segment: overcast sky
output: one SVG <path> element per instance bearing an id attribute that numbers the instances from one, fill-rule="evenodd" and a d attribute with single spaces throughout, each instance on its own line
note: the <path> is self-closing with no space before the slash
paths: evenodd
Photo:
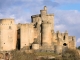
<path id="1" fill-rule="evenodd" d="M 79 27 L 80 23 L 80 0 L 0 0 L 0 18 L 14 18 L 16 23 L 30 23 L 31 21 L 31 15 L 39 14 L 41 9 L 43 9 L 44 6 L 47 6 L 48 12 L 49 13 L 53 13 L 54 15 L 54 23 L 55 21 L 54 25 L 54 29 L 55 31 L 60 30 L 61 32 L 65 32 L 66 29 L 69 33 L 69 35 L 76 36 L 76 42 L 78 47 L 80 44 L 80 25 Z"/>

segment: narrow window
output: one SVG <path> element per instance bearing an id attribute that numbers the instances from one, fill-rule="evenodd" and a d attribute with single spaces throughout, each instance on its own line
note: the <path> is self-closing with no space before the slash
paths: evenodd
<path id="1" fill-rule="evenodd" d="M 12 25 L 12 20 L 11 23 Z"/>
<path id="2" fill-rule="evenodd" d="M 11 26 L 9 26 L 9 29 L 11 29 Z"/>
<path id="3" fill-rule="evenodd" d="M 65 36 L 64 35 L 63 40 L 65 40 Z"/>

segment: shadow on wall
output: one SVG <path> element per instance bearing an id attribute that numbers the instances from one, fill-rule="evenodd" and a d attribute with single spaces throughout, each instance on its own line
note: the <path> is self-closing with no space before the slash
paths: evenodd
<path id="1" fill-rule="evenodd" d="M 17 32 L 17 38 L 16 49 L 20 50 L 20 29 L 18 29 Z"/>

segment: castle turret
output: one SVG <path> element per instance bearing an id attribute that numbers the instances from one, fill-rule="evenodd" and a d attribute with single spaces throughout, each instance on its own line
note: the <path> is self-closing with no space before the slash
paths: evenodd
<path id="1" fill-rule="evenodd" d="M 51 25 L 52 31 L 54 27 L 53 26 L 54 24 L 53 23 L 54 15 L 52 14 L 47 14 L 47 8 L 48 7 L 44 6 L 44 10 L 40 10 L 42 23 L 50 23 Z"/>
<path id="2" fill-rule="evenodd" d="M 40 10 L 41 16 L 46 16 L 47 12 L 47 7 L 45 5 L 43 10 Z"/>

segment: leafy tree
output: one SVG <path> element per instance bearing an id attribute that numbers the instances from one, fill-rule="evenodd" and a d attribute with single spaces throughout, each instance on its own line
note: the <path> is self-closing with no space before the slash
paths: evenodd
<path id="1" fill-rule="evenodd" d="M 80 46 L 79 46 L 76 48 L 80 50 Z"/>

